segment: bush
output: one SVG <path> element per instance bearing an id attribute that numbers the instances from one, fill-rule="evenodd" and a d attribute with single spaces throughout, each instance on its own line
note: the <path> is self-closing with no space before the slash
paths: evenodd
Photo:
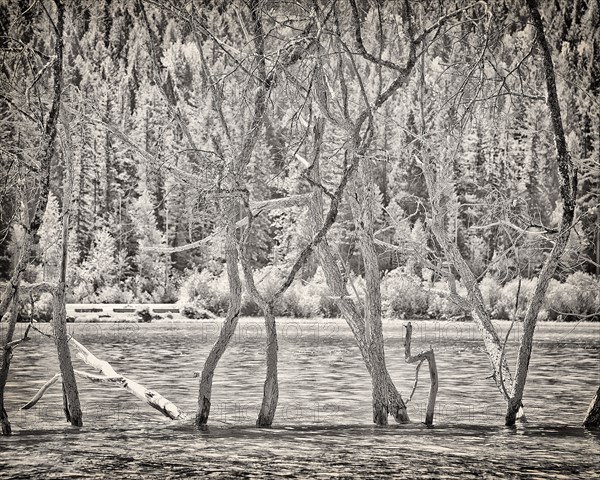
<path id="1" fill-rule="evenodd" d="M 46 292 L 41 294 L 38 300 L 34 303 L 32 317 L 38 321 L 44 322 L 48 322 L 52 319 L 53 309 L 53 298 L 52 294 Z"/>
<path id="2" fill-rule="evenodd" d="M 179 298 L 177 302 L 179 309 L 186 310 L 192 315 L 196 315 L 194 312 L 208 311 L 218 315 L 222 315 L 227 311 L 229 298 L 228 284 L 226 272 L 216 275 L 206 269 L 200 272 L 192 271 L 183 281 L 179 290 Z"/>
<path id="3" fill-rule="evenodd" d="M 487 309 L 490 311 L 493 318 L 502 318 L 505 312 L 500 312 L 500 307 L 501 291 L 502 287 L 496 278 L 489 274 L 486 274 L 479 284 L 480 289 Z"/>
<path id="4" fill-rule="evenodd" d="M 405 272 L 399 267 L 387 273 L 382 280 L 381 284 L 382 308 L 385 315 L 402 318 L 406 317 L 423 316 L 427 315 L 429 311 L 429 294 L 422 288 L 421 279 L 409 273 Z"/>
<path id="5" fill-rule="evenodd" d="M 451 317 L 455 318 L 459 317 L 461 318 L 465 316 L 466 312 L 447 297 L 430 292 L 428 314 L 430 318 L 446 318 Z M 448 286 L 446 282 L 437 282 L 432 286 L 437 290 L 449 292 Z M 466 291 L 457 281 L 457 293 L 466 298 Z"/>
<path id="6" fill-rule="evenodd" d="M 295 280 L 285 293 L 274 303 L 274 314 L 278 316 L 299 317 L 308 318 L 319 314 L 319 298 L 314 292 L 310 285 L 305 285 L 299 280 Z M 287 274 L 277 267 L 271 266 L 267 266 L 256 271 L 254 275 L 256 286 L 260 293 L 265 297 L 270 297 L 282 286 Z M 258 306 L 251 298 L 249 294 L 245 291 L 243 296 L 242 307 L 242 314 L 250 316 L 259 316 L 263 313 Z"/>
<path id="7" fill-rule="evenodd" d="M 138 318 L 138 322 L 142 323 L 146 323 L 150 322 L 154 319 L 160 318 L 159 316 L 151 313 L 149 309 L 150 308 L 144 308 L 139 310 L 138 311 L 137 309 L 136 314 Z"/>
<path id="8" fill-rule="evenodd" d="M 560 318 L 566 320 L 577 320 L 577 316 L 567 314 L 589 315 L 600 311 L 600 279 L 596 279 L 591 275 L 581 272 L 575 272 L 567 277 L 564 283 L 560 283 L 556 280 L 551 280 L 545 300 L 544 306 L 547 311 L 548 320 L 556 320 Z M 599 315 L 588 318 L 591 320 L 600 320 Z"/>
<path id="9" fill-rule="evenodd" d="M 515 310 L 515 305 L 517 297 L 517 292 L 519 292 L 519 299 L 517 316 L 522 317 L 525 313 L 534 292 L 535 287 L 537 283 L 537 278 L 521 278 L 521 286 L 519 291 L 519 279 L 515 278 L 505 284 L 501 289 L 496 310 L 496 318 L 503 319 L 511 319 Z"/>
<path id="10" fill-rule="evenodd" d="M 335 318 L 341 316 L 341 313 L 335 301 L 331 296 L 329 288 L 326 282 L 324 274 L 320 266 L 319 266 L 310 282 L 305 287 L 307 292 L 310 297 L 312 302 L 316 302 L 317 314 L 327 318 Z"/>
<path id="11" fill-rule="evenodd" d="M 134 303 L 135 299 L 135 295 L 131 291 L 121 287 L 117 285 L 103 286 L 94 296 L 93 301 L 95 303 L 105 303 L 109 304 L 120 303 Z"/>

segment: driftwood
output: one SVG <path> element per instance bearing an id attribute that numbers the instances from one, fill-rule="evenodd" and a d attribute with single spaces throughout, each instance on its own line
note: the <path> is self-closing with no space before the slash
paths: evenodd
<path id="1" fill-rule="evenodd" d="M 407 402 L 411 400 L 418 383 L 418 375 L 420 367 L 425 360 L 428 360 L 430 379 L 430 387 L 427 404 L 425 424 L 429 426 L 433 426 L 433 421 L 435 404 L 438 388 L 438 376 L 434 353 L 433 349 L 428 350 L 412 356 L 411 351 L 412 324 L 410 322 L 405 326 L 406 330 L 405 343 L 405 361 L 408 363 L 418 363 L 415 374 L 415 380 L 412 391 Z"/>
<path id="2" fill-rule="evenodd" d="M 97 375 L 75 369 L 75 374 L 80 377 L 96 383 L 104 383 L 111 384 L 125 389 L 132 394 L 152 407 L 159 411 L 165 416 L 174 420 L 184 419 L 188 416 L 183 412 L 173 403 L 156 392 L 148 389 L 142 385 L 119 374 L 115 370 L 107 361 L 101 360 L 96 357 L 84 346 L 71 336 L 68 342 L 75 347 L 77 351 L 76 356 L 88 365 L 102 373 L 102 375 Z M 26 410 L 32 408 L 42 397 L 47 390 L 55 383 L 62 378 L 60 374 L 56 374 L 49 381 L 45 383 L 32 399 L 20 409 Z M 47 336 L 49 336 L 37 329 L 35 330 Z"/>

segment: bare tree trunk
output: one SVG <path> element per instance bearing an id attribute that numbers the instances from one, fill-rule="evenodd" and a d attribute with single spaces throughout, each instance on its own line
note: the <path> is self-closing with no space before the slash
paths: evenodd
<path id="1" fill-rule="evenodd" d="M 13 340 L 19 308 L 18 297 L 18 292 L 15 292 L 9 312 L 7 312 L 8 318 L 8 322 L 6 335 L 4 343 L 2 345 L 2 355 L 0 367 L 0 422 L 3 435 L 10 435 L 12 432 L 11 425 L 4 404 L 4 393 L 10 367 L 10 363 L 12 356 L 12 348 L 10 344 Z"/>
<path id="2" fill-rule="evenodd" d="M 481 333 L 485 349 L 491 364 L 493 379 L 504 400 L 508 402 L 513 384 L 511 373 L 504 352 L 504 347 L 492 322 L 476 278 L 465 259 L 460 252 L 457 245 L 448 235 L 445 214 L 448 207 L 447 200 L 449 185 L 444 177 L 450 175 L 444 165 L 432 165 L 426 157 L 422 167 L 431 204 L 431 215 L 430 226 L 435 238 L 444 252 L 450 263 L 456 270 L 460 277 L 460 281 L 467 291 L 467 298 L 460 297 L 455 290 L 453 273 L 449 272 L 450 299 L 471 313 L 478 328 Z M 518 408 L 515 413 L 524 418 L 522 409 Z"/>
<path id="3" fill-rule="evenodd" d="M 266 344 L 266 376 L 263 391 L 263 397 L 260 411 L 256 423 L 258 427 L 266 427 L 271 426 L 274 418 L 277 406 L 279 393 L 278 382 L 277 364 L 278 360 L 278 348 L 276 326 L 276 322 L 273 312 L 272 305 L 268 305 L 264 312 L 267 337 Z"/>
<path id="4" fill-rule="evenodd" d="M 225 321 L 219 333 L 219 337 L 213 346 L 206 360 L 202 371 L 199 389 L 198 406 L 198 411 L 195 422 L 197 427 L 201 428 L 207 424 L 211 406 L 211 395 L 214 372 L 234 333 L 238 323 L 241 306 L 242 286 L 239 274 L 236 232 L 236 220 L 237 208 L 235 203 L 231 202 L 228 207 L 225 253 L 229 285 L 229 306 Z"/>
<path id="5" fill-rule="evenodd" d="M 75 375 L 72 364 L 72 360 L 70 350 L 68 345 L 69 339 L 66 326 L 65 291 L 65 282 L 61 281 L 53 298 L 53 319 L 52 319 L 55 342 L 57 350 L 60 369 L 62 377 L 64 411 L 66 419 L 74 426 L 83 426 L 82 414 Z"/>
<path id="6" fill-rule="evenodd" d="M 381 308 L 380 273 L 373 235 L 374 227 L 374 180 L 372 176 L 372 165 L 370 159 L 362 158 L 359 170 L 359 175 L 355 176 L 354 187 L 350 192 L 352 208 L 359 240 L 359 246 L 364 266 L 364 275 L 366 287 L 365 296 L 365 330 L 371 366 L 372 393 L 373 399 L 373 420 L 375 424 L 386 425 L 388 414 L 388 395 L 386 381 L 386 371 Z"/>
<path id="7" fill-rule="evenodd" d="M 590 403 L 589 407 L 584 420 L 583 425 L 586 428 L 600 428 L 600 387 L 599 387 L 594 397 Z"/>
<path id="8" fill-rule="evenodd" d="M 69 126 L 66 113 L 62 115 L 65 141 L 64 157 L 65 161 L 64 170 L 66 174 L 63 187 L 62 224 L 62 238 L 60 272 L 58 285 L 53 297 L 53 317 L 52 321 L 56 346 L 57 350 L 60 370 L 62 379 L 65 418 L 74 426 L 82 426 L 83 422 L 77 386 L 69 346 L 69 337 L 67 333 L 65 300 L 66 294 L 66 284 L 68 260 L 68 236 L 73 180 L 73 165 L 71 156 L 72 152 Z"/>
<path id="9" fill-rule="evenodd" d="M 435 175 L 431 168 L 425 168 L 424 173 L 432 205 L 432 215 L 431 228 L 437 241 L 460 276 L 460 280 L 468 292 L 467 305 L 482 336 L 485 349 L 491 364 L 494 381 L 504 399 L 508 401 L 508 394 L 512 387 L 512 378 L 506 358 L 503 354 L 503 345 L 491 321 L 490 315 L 485 306 L 484 300 L 475 276 L 462 255 L 459 251 L 457 246 L 448 236 L 440 211 L 445 207 L 438 202 L 442 192 L 437 192 Z"/>
<path id="10" fill-rule="evenodd" d="M 418 382 L 418 371 L 423 361 L 427 360 L 429 369 L 430 379 L 430 387 L 427 404 L 425 424 L 429 426 L 433 425 L 436 398 L 438 390 L 438 375 L 434 352 L 433 349 L 415 355 L 411 355 L 412 324 L 409 322 L 406 326 L 405 343 L 404 341 L 405 351 L 405 359 L 407 363 L 414 363 L 419 362 L 416 369 L 415 376 L 415 381 L 413 389 L 413 394 Z"/>
<path id="11" fill-rule="evenodd" d="M 553 248 L 540 273 L 537 285 L 527 310 L 523 324 L 523 334 L 518 354 L 514 385 L 508 405 L 505 420 L 506 425 L 514 425 L 518 410 L 521 406 L 529 365 L 532 350 L 533 338 L 539 312 L 550 281 L 554 274 L 559 261 L 567 246 L 574 217 L 576 203 L 577 181 L 577 172 L 568 151 L 557 92 L 553 61 L 536 0 L 526 0 L 533 25 L 536 31 L 536 39 L 541 51 L 547 91 L 547 102 L 551 117 L 554 134 L 560 190 L 563 207 L 561 222 L 558 234 Z"/>
<path id="12" fill-rule="evenodd" d="M 361 353 L 364 362 L 369 374 L 373 377 L 373 369 L 372 358 L 366 333 L 365 322 L 356 305 L 349 296 L 344 278 L 326 238 L 317 245 L 317 255 L 331 293 L 336 299 L 336 303 L 350 328 Z M 383 381 L 385 386 L 380 388 L 385 388 L 387 392 L 387 412 L 393 416 L 398 423 L 405 423 L 409 422 L 406 406 L 393 382 L 384 362 L 380 367 L 378 385 Z M 323 222 L 323 194 L 318 185 L 321 185 L 319 162 L 319 156 L 315 155 L 311 169 L 311 179 L 314 184 L 313 190 L 309 204 L 310 216 L 315 229 Z"/>

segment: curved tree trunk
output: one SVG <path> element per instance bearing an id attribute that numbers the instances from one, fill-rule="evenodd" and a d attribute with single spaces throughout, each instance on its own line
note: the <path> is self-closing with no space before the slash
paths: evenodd
<path id="1" fill-rule="evenodd" d="M 280 289 L 267 300 L 258 290 L 255 283 L 253 270 L 247 256 L 248 241 L 252 226 L 252 214 L 247 207 L 248 224 L 241 240 L 240 258 L 246 282 L 246 288 L 251 297 L 261 310 L 264 316 L 266 331 L 266 375 L 263 388 L 263 397 L 260 410 L 255 424 L 260 427 L 268 427 L 272 425 L 277 407 L 279 392 L 277 367 L 278 359 L 278 347 L 276 325 L 276 321 L 273 310 L 273 306 L 276 300 L 282 296 L 285 291 Z"/>
<path id="2" fill-rule="evenodd" d="M 198 411 L 195 421 L 196 425 L 199 429 L 206 424 L 210 415 L 212 386 L 214 373 L 219 361 L 235 332 L 239 318 L 241 306 L 242 286 L 238 269 L 238 260 L 236 230 L 235 226 L 237 209 L 232 203 L 228 208 L 225 253 L 226 258 L 230 297 L 227 315 L 218 337 L 205 362 L 201 375 L 198 400 Z"/>
<path id="3" fill-rule="evenodd" d="M 387 400 L 387 404 L 385 408 L 378 399 L 376 408 L 374 402 L 374 412 L 387 410 L 395 419 L 399 423 L 406 423 L 410 421 L 407 412 L 405 403 L 393 382 L 385 364 L 385 359 L 378 365 L 378 370 L 375 375 L 377 379 L 373 380 L 374 373 L 373 360 L 366 331 L 365 320 L 348 294 L 346 282 L 329 244 L 326 238 L 319 243 L 316 250 L 319 262 L 323 270 L 327 284 L 352 332 L 366 367 L 372 379 L 372 383 L 377 385 L 378 394 L 374 394 L 374 400 L 376 395 Z M 311 179 L 315 185 L 309 203 L 310 216 L 313 223 L 313 228 L 318 228 L 323 219 L 323 200 L 322 191 L 318 186 L 321 182 L 318 156 L 315 156 L 311 170 Z M 375 421 L 381 421 L 379 416 Z M 382 390 L 387 393 L 381 394 Z"/>

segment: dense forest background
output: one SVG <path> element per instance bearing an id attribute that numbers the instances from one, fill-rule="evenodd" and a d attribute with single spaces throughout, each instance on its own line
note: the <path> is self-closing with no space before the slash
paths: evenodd
<path id="1" fill-rule="evenodd" d="M 183 302 L 190 307 L 221 313 L 228 307 L 219 191 L 227 172 L 224 150 L 241 149 L 252 114 L 253 73 L 256 66 L 244 2 L 203 1 L 190 12 L 177 3 L 105 0 L 67 3 L 62 106 L 70 128 L 61 130 L 59 142 L 71 145 L 73 190 L 69 239 L 69 301 L 74 302 Z M 521 1 L 492 1 L 473 23 L 466 18 L 428 44 L 405 88 L 394 94 L 378 111 L 369 156 L 374 160 L 379 264 L 383 276 L 382 291 L 388 314 L 460 314 L 459 310 L 431 292 L 442 280 L 431 265 L 444 265 L 444 257 L 429 231 L 430 200 L 418 160 L 423 153 L 448 160 L 448 227 L 498 317 L 506 316 L 513 305 L 517 282 L 525 297 L 551 248 L 561 212 L 552 129 L 546 107 L 544 80 Z M 568 147 L 579 170 L 576 220 L 569 246 L 548 295 L 546 314 L 555 319 L 562 314 L 591 314 L 598 311 L 600 263 L 600 61 L 600 14 L 598 2 L 557 0 L 540 2 L 553 52 Z M 45 75 L 53 50 L 53 26 L 42 2 L 5 1 L 0 4 L 0 49 L 2 56 L 0 99 L 0 276 L 8 279 L 22 227 L 13 221 L 19 204 L 16 189 L 36 174 L 35 156 L 42 134 L 39 127 L 51 90 L 51 75 Z M 390 73 L 356 55 L 355 66 L 364 81 L 354 78 L 351 64 L 340 65 L 331 51 L 317 50 L 286 71 L 270 95 L 264 123 L 243 180 L 253 202 L 306 194 L 312 185 L 303 174 L 309 147 L 311 117 L 318 111 L 327 116 L 326 105 L 340 105 L 335 83 L 345 74 L 351 98 L 378 96 Z M 306 207 L 298 205 L 256 214 L 248 251 L 259 281 L 266 285 L 280 278 L 310 237 Z M 59 274 L 63 185 L 66 180 L 64 149 L 58 149 L 52 167 L 51 194 L 26 278 L 28 282 L 51 281 Z M 358 1 L 366 49 L 384 58 L 402 50 L 402 36 L 393 36 L 402 2 L 372 2 Z M 297 315 L 337 314 L 315 259 L 308 260 L 277 313 Z M 275 65 L 284 48 L 306 24 L 309 10 L 296 3 L 265 1 L 263 5 L 267 59 Z M 363 267 L 349 201 L 344 201 L 329 237 L 360 296 Z M 335 186 L 345 167 L 344 138 L 333 127 L 324 133 L 321 173 L 326 184 Z M 464 1 L 415 3 L 420 19 L 437 18 L 463 5 Z M 195 29 L 189 19 L 193 14 L 206 29 Z M 194 249 L 184 246 L 208 237 Z M 257 309 L 247 299 L 246 314 Z M 325 90 L 330 98 L 316 98 Z"/>

